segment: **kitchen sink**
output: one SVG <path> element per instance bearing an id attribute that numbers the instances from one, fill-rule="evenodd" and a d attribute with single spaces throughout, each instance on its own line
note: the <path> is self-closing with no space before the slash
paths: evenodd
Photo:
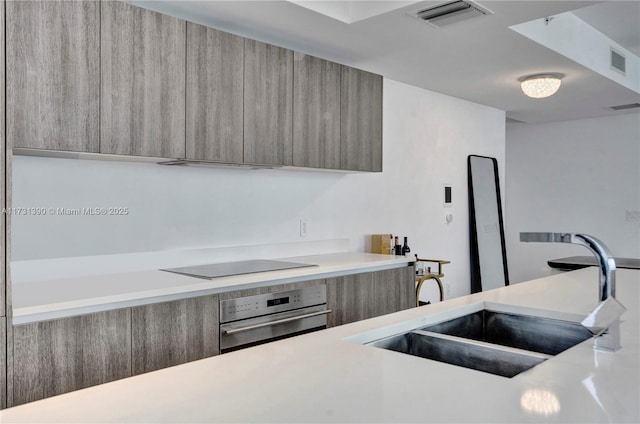
<path id="1" fill-rule="evenodd" d="M 500 312 L 485 309 L 480 311 L 437 324 L 422 327 L 421 330 L 507 346 L 551 355 L 556 355 L 592 337 L 592 333 L 579 323 L 554 319 Z"/>
<path id="2" fill-rule="evenodd" d="M 407 332 L 379 339 L 365 344 L 371 346 L 477 370 L 510 378 L 537 365 L 567 349 L 592 337 L 591 333 L 578 322 L 495 311 L 484 309 L 445 321 L 420 327 Z"/>
<path id="3" fill-rule="evenodd" d="M 458 339 L 438 334 L 416 330 L 408 333 L 391 337 L 374 342 L 368 345 L 398 352 L 486 372 L 510 378 L 542 362 L 551 356 L 470 340 Z"/>

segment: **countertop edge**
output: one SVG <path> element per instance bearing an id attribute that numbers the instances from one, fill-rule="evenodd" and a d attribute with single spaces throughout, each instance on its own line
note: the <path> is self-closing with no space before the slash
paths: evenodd
<path id="1" fill-rule="evenodd" d="M 15 326 L 49 320 L 66 318 L 94 313 L 184 299 L 247 289 L 337 277 L 365 272 L 372 272 L 403 267 L 415 262 L 410 258 L 392 257 L 386 258 L 382 257 L 375 261 L 356 260 L 370 254 L 356 253 L 341 253 L 346 257 L 354 257 L 353 263 L 339 265 L 323 264 L 313 267 L 281 271 L 265 272 L 228 277 L 223 277 L 210 280 L 174 274 L 158 270 L 121 274 L 111 274 L 108 278 L 128 277 L 138 274 L 140 278 L 153 278 L 154 273 L 168 274 L 177 282 L 174 286 L 157 289 L 117 293 L 112 295 L 91 297 L 36 305 L 19 306 L 14 304 L 12 321 Z M 336 253 L 306 257 L 283 258 L 283 260 L 303 261 L 307 258 L 335 257 Z M 91 276 L 72 279 L 78 284 L 92 280 Z"/>

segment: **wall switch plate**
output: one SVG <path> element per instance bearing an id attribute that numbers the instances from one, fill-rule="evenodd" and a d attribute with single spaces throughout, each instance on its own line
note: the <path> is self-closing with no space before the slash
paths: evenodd
<path id="1" fill-rule="evenodd" d="M 305 219 L 300 219 L 299 224 L 300 222 L 300 237 L 306 237 L 308 233 L 308 221 Z"/>
<path id="2" fill-rule="evenodd" d="M 452 205 L 452 185 L 450 184 L 445 184 L 444 187 L 444 201 L 443 203 L 444 207 L 451 207 Z"/>
<path id="3" fill-rule="evenodd" d="M 626 221 L 629 222 L 636 222 L 640 221 L 640 211 L 636 210 L 630 210 L 626 211 Z"/>

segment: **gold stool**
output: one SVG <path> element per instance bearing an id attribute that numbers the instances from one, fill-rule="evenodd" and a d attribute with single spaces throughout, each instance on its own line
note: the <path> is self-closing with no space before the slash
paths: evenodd
<path id="1" fill-rule="evenodd" d="M 416 254 L 416 262 L 432 262 L 438 264 L 438 273 L 429 273 L 422 275 L 416 277 L 417 286 L 416 287 L 416 306 L 420 306 L 419 302 L 419 294 L 421 289 L 424 282 L 428 280 L 435 280 L 438 285 L 440 296 L 440 301 L 444 301 L 444 290 L 443 285 L 441 280 L 444 276 L 444 273 L 442 271 L 442 266 L 451 262 L 445 260 L 427 259 L 419 258 Z"/>

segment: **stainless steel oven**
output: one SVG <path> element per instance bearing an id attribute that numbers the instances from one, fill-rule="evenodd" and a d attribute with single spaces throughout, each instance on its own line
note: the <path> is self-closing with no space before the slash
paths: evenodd
<path id="1" fill-rule="evenodd" d="M 326 284 L 294 290 L 249 296 L 220 301 L 220 348 L 223 353 L 292 336 L 326 328 L 328 310 L 326 303 Z"/>

